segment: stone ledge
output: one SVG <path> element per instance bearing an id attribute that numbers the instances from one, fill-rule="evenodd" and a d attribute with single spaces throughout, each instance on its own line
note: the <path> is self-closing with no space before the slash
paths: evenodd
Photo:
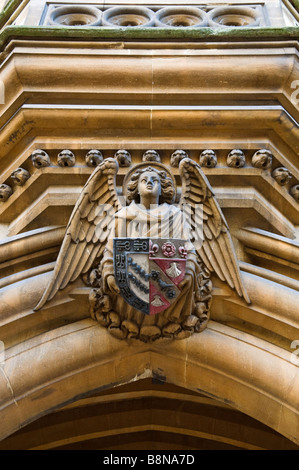
<path id="1" fill-rule="evenodd" d="M 239 41 L 255 42 L 260 41 L 273 41 L 278 42 L 291 39 L 298 40 L 298 35 L 299 27 L 271 28 L 272 27 L 258 28 L 228 28 L 190 28 L 186 29 L 144 28 L 130 28 L 104 29 L 92 27 L 40 27 L 18 26 L 7 26 L 0 34 L 0 50 L 13 38 L 25 38 L 28 40 L 44 39 L 48 40 L 67 39 L 86 39 L 103 40 L 107 39 L 121 41 L 134 40 L 140 40 L 144 39 L 148 40 L 175 41 L 185 40 L 204 41 L 208 40 L 213 42 L 221 40 L 230 41 L 234 42 Z"/>

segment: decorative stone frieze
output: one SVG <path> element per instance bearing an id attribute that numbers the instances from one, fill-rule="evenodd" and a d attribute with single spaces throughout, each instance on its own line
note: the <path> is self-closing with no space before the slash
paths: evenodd
<path id="1" fill-rule="evenodd" d="M 233 149 L 228 152 L 227 157 L 223 157 L 224 148 L 218 152 L 223 154 L 219 159 L 215 150 L 211 149 L 204 149 L 199 153 L 198 162 L 203 168 L 215 168 L 218 164 L 221 166 L 226 165 L 232 168 L 241 168 L 245 166 L 246 162 L 245 152 L 241 149 Z M 271 151 L 267 149 L 252 150 L 252 154 L 248 156 L 247 167 L 251 163 L 252 167 L 266 170 L 272 167 L 274 157 Z M 89 167 L 94 167 L 101 163 L 106 158 L 112 156 L 110 149 L 104 153 L 100 150 L 96 149 L 91 149 L 86 154 L 84 158 L 84 163 Z M 45 151 L 37 148 L 30 156 L 33 166 L 37 168 L 46 167 L 51 165 L 51 160 L 49 154 Z M 169 161 L 171 166 L 176 168 L 182 159 L 188 157 L 188 153 L 182 149 L 178 149 L 173 152 L 163 151 L 163 163 Z M 64 149 L 58 152 L 57 164 L 61 167 L 70 167 L 75 165 L 76 159 L 74 152 Z M 129 167 L 132 163 L 131 149 L 119 149 L 113 153 L 116 160 L 117 160 L 120 167 Z M 160 153 L 157 150 L 151 149 L 144 151 L 139 151 L 139 156 L 135 148 L 136 159 L 142 161 L 162 161 Z M 271 172 L 274 179 L 281 180 L 284 174 L 288 171 L 287 168 L 279 167 Z M 194 148 L 191 152 L 197 152 Z M 78 156 L 78 164 L 80 159 Z"/>
<path id="2" fill-rule="evenodd" d="M 292 177 L 291 173 L 290 172 L 287 168 L 283 167 L 279 167 L 272 171 L 272 176 L 279 185 L 283 186 L 287 184 Z"/>
<path id="3" fill-rule="evenodd" d="M 95 150 L 90 150 L 86 155 L 85 160 L 86 164 L 90 167 L 94 167 L 101 163 L 103 161 L 103 157 L 102 153 L 98 150 L 94 149 Z"/>
<path id="4" fill-rule="evenodd" d="M 255 27 L 260 25 L 261 17 L 259 11 L 249 7 L 243 6 L 223 6 L 211 10 L 208 14 L 208 20 L 209 26 L 216 27 Z"/>
<path id="5" fill-rule="evenodd" d="M 103 14 L 102 22 L 103 26 L 118 27 L 149 27 L 154 26 L 155 18 L 154 12 L 150 9 L 145 7 L 139 6 L 118 6 L 113 8 L 108 8 Z"/>
<path id="6" fill-rule="evenodd" d="M 260 6 L 237 6 L 225 5 L 221 7 L 212 5 L 192 6 L 169 6 L 153 7 L 137 5 L 119 6 L 109 6 L 105 8 L 101 5 L 88 6 L 75 4 L 64 6 L 50 5 L 48 13 L 45 17 L 44 24 L 70 26 L 88 26 L 109 28 L 144 27 L 173 28 L 208 27 L 256 27 L 262 25 L 264 20 L 262 10 Z"/>
<path id="7" fill-rule="evenodd" d="M 62 167 L 71 167 L 75 165 L 75 156 L 73 152 L 67 149 L 64 149 L 66 150 L 62 150 L 58 155 L 57 160 L 58 165 Z"/>
<path id="8" fill-rule="evenodd" d="M 185 150 L 178 149 L 171 154 L 170 158 L 170 162 L 171 166 L 176 168 L 178 167 L 180 162 L 183 158 L 187 158 L 188 156 L 187 152 L 183 151 Z"/>
<path id="9" fill-rule="evenodd" d="M 132 161 L 130 152 L 124 149 L 121 149 L 117 151 L 116 152 L 114 155 L 114 159 L 115 157 L 120 167 L 128 167 L 131 165 L 131 161 Z"/>
<path id="10" fill-rule="evenodd" d="M 254 168 L 265 170 L 271 169 L 273 163 L 274 157 L 271 151 L 267 149 L 263 149 L 253 150 L 246 164 L 246 159 L 244 151 L 240 149 L 231 149 L 225 158 L 224 149 L 216 151 L 212 149 L 205 149 L 200 152 L 196 159 L 196 150 L 192 148 L 191 152 L 202 168 L 207 168 L 212 169 L 217 167 L 222 168 L 226 166 L 230 168 L 241 168 L 245 166 L 249 167 L 250 165 Z M 137 161 L 158 162 L 169 163 L 174 168 L 178 168 L 180 161 L 184 158 L 188 158 L 189 153 L 182 149 L 178 149 L 172 152 L 167 150 L 163 150 L 161 155 L 157 150 L 151 149 L 144 151 L 133 149 L 119 149 L 114 152 L 114 157 L 117 161 L 120 167 L 130 167 L 132 164 L 132 158 L 131 153 L 133 150 Z M 92 168 L 102 163 L 104 159 L 111 157 L 111 150 L 102 151 L 98 149 L 91 149 L 83 157 L 81 150 L 77 149 L 78 154 L 77 159 L 74 152 L 67 149 L 64 149 L 58 152 L 56 164 L 62 168 L 67 167 L 71 167 L 76 164 L 82 165 L 82 157 L 85 165 Z M 35 168 L 41 168 L 51 166 L 56 167 L 51 162 L 49 154 L 45 151 L 37 148 L 30 156 L 32 164 Z M 283 186 L 288 183 L 292 176 L 291 172 L 285 167 L 281 166 L 274 169 L 271 173 L 272 177 Z M 20 185 L 31 175 L 24 169 L 18 168 L 10 175 L 16 184 Z"/>
<path id="11" fill-rule="evenodd" d="M 11 177 L 16 184 L 20 186 L 23 186 L 30 176 L 30 174 L 27 170 L 22 168 L 17 168 L 11 175 Z"/>
<path id="12" fill-rule="evenodd" d="M 293 186 L 290 189 L 290 193 L 297 202 L 299 202 L 299 184 L 297 184 Z"/>
<path id="13" fill-rule="evenodd" d="M 272 163 L 273 157 L 272 153 L 267 149 L 261 149 L 257 151 L 256 151 L 252 157 L 252 165 L 257 168 L 267 169 L 271 167 Z"/>
<path id="14" fill-rule="evenodd" d="M 240 168 L 244 166 L 245 164 L 245 156 L 243 151 L 239 149 L 234 149 L 228 154 L 227 159 L 227 165 L 230 167 L 236 168 Z"/>
<path id="15" fill-rule="evenodd" d="M 33 166 L 37 168 L 47 167 L 50 166 L 51 162 L 48 153 L 43 150 L 39 149 L 37 149 L 31 154 L 31 158 Z"/>
<path id="16" fill-rule="evenodd" d="M 180 6 L 182 7 L 167 7 L 163 8 L 156 13 L 155 22 L 156 26 L 161 27 L 204 27 L 208 25 L 207 15 L 204 11 L 198 8 L 189 7 Z"/>
<path id="17" fill-rule="evenodd" d="M 69 5 L 67 6 L 59 6 L 53 9 L 52 10 L 49 16 L 49 24 L 55 25 L 68 26 L 97 26 L 101 24 L 102 16 L 102 12 L 98 8 L 90 6 L 80 5 Z"/>
<path id="18" fill-rule="evenodd" d="M 3 183 L 3 184 L 0 185 L 0 202 L 4 202 L 7 201 L 12 194 L 13 192 L 12 188 L 8 185 Z"/>
<path id="19" fill-rule="evenodd" d="M 152 162 L 150 161 L 160 162 L 161 159 L 159 153 L 155 150 L 146 150 L 148 151 L 144 152 L 142 159 L 143 161 Z"/>
<path id="20" fill-rule="evenodd" d="M 203 151 L 202 151 L 199 158 L 199 162 L 202 167 L 213 168 L 217 165 L 217 157 L 215 151 L 211 149 L 207 149 Z"/>

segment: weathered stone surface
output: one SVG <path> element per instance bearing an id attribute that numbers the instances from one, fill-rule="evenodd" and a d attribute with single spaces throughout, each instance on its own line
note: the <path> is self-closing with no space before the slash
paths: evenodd
<path id="1" fill-rule="evenodd" d="M 298 29 L 286 27 L 279 0 L 266 1 L 263 18 L 268 27 L 258 27 L 252 9 L 258 1 L 240 11 L 239 1 L 228 6 L 217 3 L 218 15 L 202 15 L 213 23 L 209 28 L 189 27 L 194 20 L 181 11 L 164 10 L 159 18 L 166 28 L 157 28 L 152 14 L 143 16 L 152 23 L 146 28 L 119 23 L 133 19 L 122 10 L 108 18 L 116 28 L 101 28 L 102 16 L 90 5 L 80 12 L 66 11 L 68 20 L 86 22 L 45 28 L 40 24 L 45 4 L 39 1 L 23 16 L 12 16 L 12 1 L 7 4 L 9 15 L 0 15 L 1 27 L 16 20 L 16 24 L 0 31 L 1 90 L 6 92 L 0 115 L 0 183 L 3 195 L 0 207 L 0 332 L 0 448 L 8 448 L 13 441 L 24 448 L 53 448 L 83 444 L 90 433 L 94 444 L 100 435 L 114 445 L 113 435 L 141 433 L 146 430 L 171 433 L 175 449 L 194 432 L 207 437 L 209 445 L 253 449 L 299 446 L 298 411 L 298 268 L 299 264 L 298 159 Z M 158 326 L 151 319 L 140 327 L 134 318 L 122 318 L 119 312 L 98 312 L 91 318 L 92 301 L 96 304 L 99 275 L 97 268 L 65 286 L 42 310 L 34 311 L 50 280 L 72 211 L 96 165 L 108 159 L 119 162 L 115 191 L 119 197 L 126 175 L 145 158 L 148 165 L 159 162 L 169 168 L 177 188 L 176 205 L 184 191 L 178 166 L 186 156 L 202 166 L 201 170 L 210 185 L 230 231 L 242 281 L 252 303 L 248 304 L 214 273 L 203 287 L 213 291 L 208 317 L 205 302 L 198 302 L 196 314 Z M 136 392 L 136 405 L 149 392 L 152 410 L 142 408 L 141 414 L 115 407 Z M 105 410 L 96 415 L 91 428 L 80 429 L 79 423 L 87 423 L 86 410 L 100 400 Z M 75 427 L 73 418 L 63 421 L 58 410 L 69 412 L 70 406 L 83 414 Z M 40 439 L 28 423 L 41 423 L 42 417 L 53 419 L 53 425 L 41 428 Z M 165 409 L 163 399 L 180 402 L 176 412 Z M 185 406 L 198 425 L 192 428 L 182 411 Z M 232 150 L 240 149 L 242 159 L 226 159 Z M 251 23 L 248 28 L 227 25 L 240 20 Z M 202 416 L 194 404 L 199 398 L 206 407 Z M 81 206 L 86 221 L 94 215 Z M 20 168 L 23 172 L 20 181 L 12 178 Z M 69 154 L 58 160 L 57 156 L 68 148 Z M 84 250 L 76 259 L 83 262 Z M 205 316 L 200 326 L 197 315 Z M 88 21 L 99 23 L 88 28 Z M 78 245 L 83 232 L 78 231 Z M 208 424 L 211 409 L 215 412 Z M 158 392 L 157 383 L 165 388 Z M 63 267 L 67 271 L 71 261 Z"/>

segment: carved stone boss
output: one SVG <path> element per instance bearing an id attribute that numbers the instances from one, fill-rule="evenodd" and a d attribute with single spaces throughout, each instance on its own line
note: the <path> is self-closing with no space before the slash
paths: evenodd
<path id="1" fill-rule="evenodd" d="M 213 272 L 233 289 L 248 303 L 250 302 L 241 278 L 234 248 L 228 227 L 208 180 L 197 163 L 187 157 L 178 162 L 181 181 L 181 194 L 178 203 L 175 178 L 170 168 L 157 161 L 144 161 L 131 167 L 123 181 L 123 196 L 117 195 L 116 176 L 118 172 L 118 163 L 116 158 L 107 158 L 97 166 L 84 187 L 71 216 L 50 282 L 35 310 L 39 310 L 60 290 L 82 276 L 90 287 L 89 305 L 91 317 L 98 322 L 117 338 L 149 342 L 164 338 L 173 339 L 183 339 L 206 328 L 209 319 L 212 296 L 211 276 Z"/>

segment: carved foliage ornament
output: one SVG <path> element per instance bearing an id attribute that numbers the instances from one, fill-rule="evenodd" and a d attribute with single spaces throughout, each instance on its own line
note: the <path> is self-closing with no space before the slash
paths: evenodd
<path id="1" fill-rule="evenodd" d="M 157 161 L 144 161 L 130 168 L 123 181 L 123 197 L 118 196 L 115 180 L 119 168 L 116 158 L 107 158 L 97 166 L 84 187 L 70 219 L 51 280 L 35 310 L 39 309 L 59 291 L 82 275 L 86 277 L 91 288 L 89 301 L 91 316 L 118 338 L 137 339 L 148 342 L 161 338 L 182 339 L 206 328 L 209 319 L 212 296 L 211 274 L 215 272 L 221 280 L 225 282 L 250 304 L 249 299 L 242 282 L 233 245 L 227 224 L 208 181 L 198 164 L 189 158 L 183 158 L 179 163 L 179 170 L 182 183 L 180 201 L 175 204 L 177 198 L 175 179 L 169 167 Z"/>

